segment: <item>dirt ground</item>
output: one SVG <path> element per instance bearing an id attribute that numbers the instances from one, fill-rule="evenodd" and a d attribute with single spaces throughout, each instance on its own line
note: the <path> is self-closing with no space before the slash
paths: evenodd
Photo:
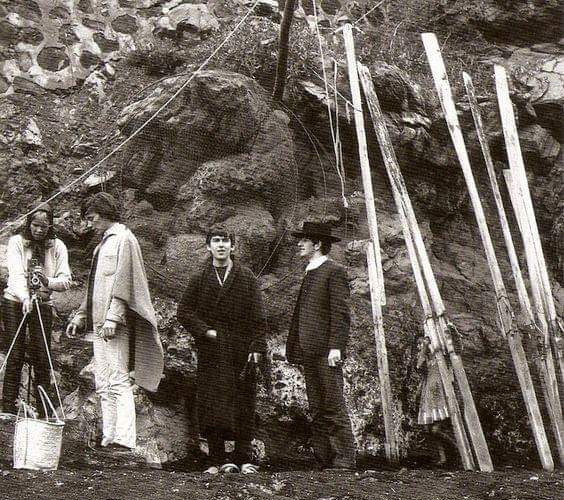
<path id="1" fill-rule="evenodd" d="M 503 470 L 488 474 L 426 470 L 368 471 L 349 473 L 295 471 L 291 472 L 262 472 L 253 476 L 231 475 L 207 477 L 199 473 L 186 473 L 157 470 L 123 469 L 92 470 L 84 469 L 41 472 L 2 470 L 0 498 L 9 499 L 49 499 L 53 498 L 86 500 L 135 499 L 206 499 L 221 500 L 279 498 L 329 500 L 423 499 L 427 500 L 472 499 L 535 500 L 564 498 L 564 476 L 562 472 L 548 473 L 524 470 Z"/>
<path id="2" fill-rule="evenodd" d="M 548 473 L 533 469 L 502 467 L 492 474 L 463 472 L 456 470 L 415 469 L 404 467 L 393 469 L 386 467 L 366 469 L 361 466 L 357 472 L 312 471 L 307 463 L 294 463 L 263 465 L 261 473 L 250 476 L 235 474 L 210 476 L 200 473 L 200 465 L 195 462 L 169 465 L 167 470 L 149 468 L 132 460 L 110 457 L 86 448 L 63 451 L 60 470 L 53 472 L 43 472 L 12 470 L 10 460 L 0 460 L 0 499 L 38 499 L 123 500 L 128 499 L 239 500 L 272 499 L 359 500 L 407 500 L 458 500 L 462 499 L 539 500 L 564 498 L 564 470 Z"/>
<path id="3" fill-rule="evenodd" d="M 312 460 L 295 456 L 269 464 L 263 464 L 259 474 L 246 476 L 239 474 L 211 476 L 202 474 L 201 456 L 163 465 L 162 469 L 149 468 L 143 459 L 129 456 L 117 456 L 92 450 L 86 444 L 73 439 L 66 433 L 58 471 L 42 472 L 12 469 L 13 423 L 4 420 L 0 424 L 0 499 L 31 499 L 128 500 L 132 499 L 235 500 L 277 499 L 320 500 L 464 500 L 528 500 L 564 500 L 564 470 L 547 473 L 530 464 L 521 467 L 506 465 L 496 466 L 496 471 L 491 474 L 459 471 L 454 461 L 451 469 L 431 469 L 414 460 L 398 467 L 392 467 L 385 462 L 372 457 L 360 457 L 358 472 L 332 471 L 313 471 Z"/>

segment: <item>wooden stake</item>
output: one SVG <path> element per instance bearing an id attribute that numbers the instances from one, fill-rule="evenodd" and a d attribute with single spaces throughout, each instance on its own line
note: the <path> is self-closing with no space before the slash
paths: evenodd
<path id="1" fill-rule="evenodd" d="M 454 146 L 461 166 L 471 199 L 479 230 L 494 285 L 498 308 L 498 313 L 502 328 L 502 334 L 507 337 L 508 342 L 519 381 L 542 465 L 547 470 L 554 470 L 554 465 L 530 373 L 526 359 L 519 331 L 515 328 L 513 311 L 509 302 L 487 225 L 485 217 L 471 168 L 449 83 L 436 36 L 432 33 L 424 33 L 422 37 L 435 84 L 451 137 Z"/>
<path id="2" fill-rule="evenodd" d="M 452 381 L 443 356 L 443 349 L 449 353 L 454 372 L 465 404 L 465 417 L 473 441 L 477 449 L 481 470 L 493 470 L 488 451 L 467 379 L 460 357 L 455 353 L 444 317 L 444 310 L 420 231 L 390 139 L 368 69 L 359 63 L 358 69 L 386 168 L 391 184 L 395 202 L 402 221 L 402 227 L 420 299 L 426 319 L 424 325 L 426 333 L 431 340 L 432 349 L 438 364 L 448 404 L 457 444 L 464 468 L 468 470 L 474 470 L 474 462 L 462 420 Z M 439 300 L 439 313 L 434 315 L 428 295 L 427 287 L 435 289 L 435 300 Z M 421 272 L 422 268 L 426 270 L 426 274 Z M 424 279 L 428 280 L 427 286 Z"/>
<path id="3" fill-rule="evenodd" d="M 564 355 L 558 345 L 562 340 L 557 316 L 545 259 L 527 179 L 516 126 L 512 103 L 510 99 L 506 73 L 504 67 L 496 65 L 494 69 L 497 95 L 505 140 L 508 160 L 515 186 L 523 201 L 524 213 L 523 221 L 525 230 L 530 232 L 533 248 L 536 255 L 538 274 L 542 291 L 542 298 L 547 316 L 551 337 L 549 341 L 559 364 L 562 384 L 564 384 Z"/>
<path id="4" fill-rule="evenodd" d="M 375 341 L 376 347 L 381 396 L 383 402 L 382 407 L 386 437 L 386 457 L 393 462 L 399 462 L 399 446 L 397 434 L 397 427 L 394 422 L 393 415 L 393 401 L 390 382 L 386 343 L 381 303 L 378 299 L 378 286 L 379 286 L 375 262 L 376 262 L 373 245 L 369 241 L 366 247 L 367 251 L 367 263 L 370 287 Z"/>
<path id="5" fill-rule="evenodd" d="M 467 73 L 463 73 L 463 77 L 469 102 L 491 185 L 502 230 L 505 241 L 523 315 L 528 319 L 530 328 L 535 329 L 535 320 L 513 242 L 502 199 L 491 155 L 473 85 L 471 78 Z M 564 423 L 562 416 L 560 397 L 558 393 L 557 381 L 552 354 L 549 348 L 542 360 L 540 352 L 535 352 L 535 363 L 539 372 L 542 388 L 559 452 L 561 464 L 564 459 Z M 544 335 L 548 337 L 548 324 L 543 320 L 542 325 Z M 533 331 L 534 336 L 537 331 Z"/>
<path id="6" fill-rule="evenodd" d="M 377 286 L 371 286 L 372 301 L 373 307 L 377 301 L 381 306 L 384 302 L 384 283 L 379 240 L 372 182 L 365 131 L 361 97 L 356 64 L 354 43 L 351 26 L 347 24 L 343 29 L 346 50 L 350 85 L 354 110 L 355 125 L 359 150 L 359 155 L 369 230 L 370 234 L 372 250 L 367 253 L 368 258 L 373 258 Z M 391 388 L 388 371 L 383 371 L 379 374 L 387 379 L 380 379 L 381 394 L 384 416 L 388 415 L 388 421 L 384 421 L 387 443 L 387 459 L 393 461 L 399 457 L 398 441 L 396 437 L 388 438 L 397 432 L 391 418 L 392 411 Z M 377 320 L 375 327 L 378 366 L 388 367 L 386 348 L 380 349 L 381 345 L 385 343 L 383 328 L 379 328 L 378 321 L 379 309 L 373 312 Z"/>

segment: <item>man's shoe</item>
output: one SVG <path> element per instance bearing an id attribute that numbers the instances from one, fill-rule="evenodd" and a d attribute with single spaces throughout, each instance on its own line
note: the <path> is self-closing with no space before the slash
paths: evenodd
<path id="1" fill-rule="evenodd" d="M 114 442 L 113 442 L 109 444 L 104 448 L 113 454 L 130 454 L 134 453 L 134 449 Z"/>
<path id="2" fill-rule="evenodd" d="M 99 438 L 92 440 L 88 440 L 88 447 L 94 451 L 107 451 L 108 442 L 106 438 L 97 437 Z"/>
<path id="3" fill-rule="evenodd" d="M 203 474 L 216 475 L 219 473 L 219 467 L 217 466 L 209 466 L 205 471 L 204 469 Z"/>
<path id="4" fill-rule="evenodd" d="M 255 474 L 259 472 L 259 468 L 257 465 L 250 463 L 246 463 L 242 464 L 241 469 L 240 469 L 242 474 Z"/>
<path id="5" fill-rule="evenodd" d="M 225 463 L 219 468 L 219 472 L 222 473 L 228 473 L 226 474 L 235 473 L 239 473 L 240 471 L 239 467 L 236 464 L 232 463 Z"/>

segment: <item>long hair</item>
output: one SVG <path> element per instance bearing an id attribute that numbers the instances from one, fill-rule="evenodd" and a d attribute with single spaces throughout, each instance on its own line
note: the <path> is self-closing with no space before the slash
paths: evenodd
<path id="1" fill-rule="evenodd" d="M 53 225 L 54 221 L 54 217 L 52 208 L 46 205 L 35 210 L 30 214 L 26 218 L 26 222 L 22 232 L 21 233 L 23 237 L 27 240 L 33 241 L 33 237 L 31 233 L 30 227 L 32 222 L 37 214 L 42 212 L 46 214 L 49 222 L 49 228 L 47 232 L 45 240 L 51 240 L 56 238 L 56 236 Z"/>

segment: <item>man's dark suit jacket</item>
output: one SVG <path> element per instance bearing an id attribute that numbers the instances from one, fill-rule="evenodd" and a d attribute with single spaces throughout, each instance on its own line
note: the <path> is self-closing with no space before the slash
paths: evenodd
<path id="1" fill-rule="evenodd" d="M 327 357 L 330 349 L 340 349 L 343 359 L 346 353 L 350 324 L 350 312 L 349 308 L 350 292 L 345 270 L 342 266 L 328 259 L 321 266 L 308 272 L 302 283 L 296 304 L 289 332 L 286 349 L 287 360 L 291 363 L 303 363 L 304 356 L 313 357 Z"/>

